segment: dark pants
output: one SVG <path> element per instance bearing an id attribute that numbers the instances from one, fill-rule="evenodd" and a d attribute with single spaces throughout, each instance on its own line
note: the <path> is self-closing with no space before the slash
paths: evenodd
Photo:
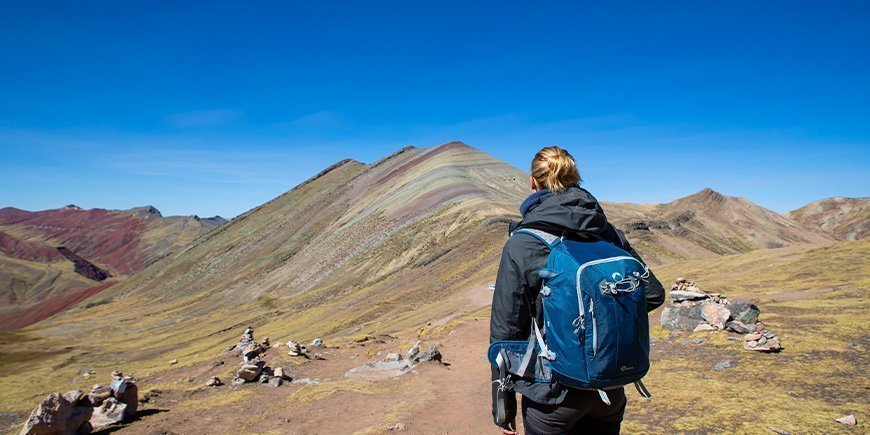
<path id="1" fill-rule="evenodd" d="M 522 399 L 522 412 L 526 435 L 575 434 L 619 434 L 626 403 L 626 399 L 623 388 L 606 391 L 612 405 L 605 404 L 597 391 L 579 390 L 570 390 L 561 404 L 555 405 L 546 405 L 537 403 L 524 397 Z"/>

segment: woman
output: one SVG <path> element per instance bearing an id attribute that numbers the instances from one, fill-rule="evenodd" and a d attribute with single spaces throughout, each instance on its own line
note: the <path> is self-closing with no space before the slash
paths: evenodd
<path id="1" fill-rule="evenodd" d="M 555 235 L 569 235 L 579 233 L 593 233 L 628 252 L 642 262 L 621 233 L 610 224 L 596 199 L 588 191 L 578 186 L 581 180 L 574 160 L 568 152 L 558 147 L 546 147 L 535 154 L 531 168 L 530 187 L 534 191 L 520 206 L 522 220 L 511 225 L 510 233 L 522 228 L 538 229 Z M 610 404 L 606 404 L 596 391 L 570 389 L 554 382 L 542 383 L 531 380 L 515 380 L 514 390 L 522 395 L 522 414 L 527 434 L 595 433 L 619 433 L 626 402 L 623 388 L 606 391 Z M 492 303 L 490 341 L 511 340 L 524 340 L 530 336 L 532 314 L 542 284 L 537 272 L 546 265 L 549 249 L 533 235 L 519 233 L 508 239 L 503 250 Z M 664 302 L 664 288 L 651 272 L 646 292 L 648 311 L 658 307 Z M 502 415 L 508 415 L 503 424 L 496 423 L 504 434 L 515 434 L 516 401 L 514 394 L 509 394 Z M 493 417 L 498 416 L 497 385 L 493 382 Z M 492 376 L 493 381 L 499 380 L 498 370 L 494 368 Z"/>

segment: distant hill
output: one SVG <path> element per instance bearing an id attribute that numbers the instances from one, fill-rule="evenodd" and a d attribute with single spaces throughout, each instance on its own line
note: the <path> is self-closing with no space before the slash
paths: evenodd
<path id="1" fill-rule="evenodd" d="M 828 243 L 834 240 L 820 230 L 809 227 L 788 217 L 755 204 L 743 198 L 731 197 L 714 191 L 708 188 L 697 193 L 665 204 L 645 205 L 608 203 L 604 206 L 615 225 L 625 231 L 629 239 L 650 263 L 657 264 L 692 258 L 704 258 L 748 252 L 757 249 L 775 248 L 804 244 Z"/>
<path id="2" fill-rule="evenodd" d="M 34 212 L 9 207 L 0 209 L 0 329 L 31 323 L 59 311 L 93 293 L 81 289 L 108 287 L 102 282 L 114 275 L 108 282 L 114 283 L 188 244 L 197 238 L 226 222 L 223 218 L 201 219 L 195 216 L 179 216 L 163 217 L 156 208 L 149 206 L 126 210 L 82 209 L 72 204 L 63 208 Z M 58 308 L 34 310 L 37 304 Z"/>
<path id="3" fill-rule="evenodd" d="M 809 227 L 820 230 L 839 240 L 858 240 L 866 238 L 870 233 L 870 197 L 855 198 L 833 197 L 813 202 L 789 213 L 789 217 L 804 224 Z"/>

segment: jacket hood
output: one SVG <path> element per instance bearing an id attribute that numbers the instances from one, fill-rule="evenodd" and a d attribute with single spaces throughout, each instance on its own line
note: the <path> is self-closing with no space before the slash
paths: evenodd
<path id="1" fill-rule="evenodd" d="M 535 206 L 526 212 L 521 221 L 513 223 L 510 228 L 512 232 L 520 228 L 532 228 L 558 235 L 568 233 L 589 232 L 602 235 L 608 230 L 607 218 L 597 200 L 586 190 L 578 186 L 572 186 L 564 191 L 557 193 L 552 193 Z"/>

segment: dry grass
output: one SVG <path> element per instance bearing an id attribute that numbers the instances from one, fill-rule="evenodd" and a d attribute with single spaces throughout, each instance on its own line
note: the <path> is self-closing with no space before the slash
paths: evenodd
<path id="1" fill-rule="evenodd" d="M 628 433 L 669 432 L 712 433 L 769 433 L 772 427 L 795 433 L 826 433 L 844 431 L 865 432 L 868 426 L 861 421 L 870 416 L 870 385 L 866 373 L 870 360 L 866 352 L 870 339 L 870 302 L 868 289 L 870 241 L 840 243 L 807 250 L 754 252 L 737 256 L 671 265 L 656 270 L 663 278 L 685 274 L 706 289 L 726 292 L 730 295 L 743 294 L 785 293 L 829 286 L 839 290 L 800 300 L 769 300 L 760 304 L 762 321 L 783 339 L 784 351 L 778 355 L 742 351 L 739 342 L 725 340 L 726 333 L 672 333 L 655 327 L 650 335 L 656 339 L 652 349 L 653 366 L 645 381 L 655 398 L 648 403 L 629 393 L 631 403 L 624 428 Z M 860 424 L 855 428 L 844 427 L 833 419 L 855 413 Z M 729 360 L 734 367 L 714 372 L 713 364 Z M 706 339 L 698 345 L 690 340 L 700 337 Z"/>

